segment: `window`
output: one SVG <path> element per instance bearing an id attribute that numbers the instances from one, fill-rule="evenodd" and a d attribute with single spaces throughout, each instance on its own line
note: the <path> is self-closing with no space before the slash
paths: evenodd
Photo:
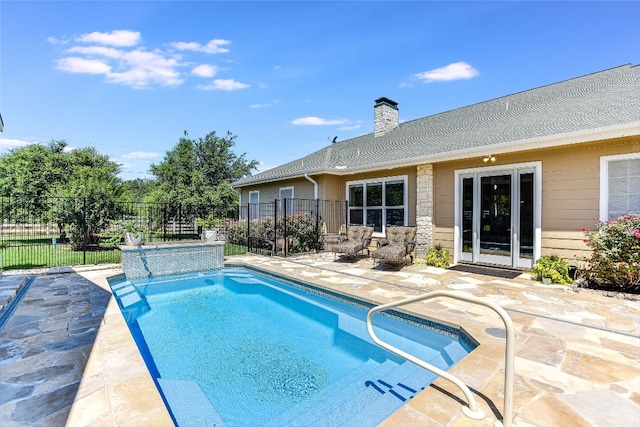
<path id="1" fill-rule="evenodd" d="M 279 190 L 279 203 L 278 211 L 282 213 L 283 206 L 287 205 L 286 206 L 286 214 L 290 216 L 293 212 L 293 205 L 294 189 L 293 185 L 288 187 L 281 187 Z"/>
<path id="2" fill-rule="evenodd" d="M 259 215 L 258 216 L 259 208 L 259 191 L 255 190 L 257 191 L 249 191 L 249 218 L 252 219 L 257 219 Z"/>
<path id="3" fill-rule="evenodd" d="M 600 219 L 603 221 L 612 220 L 620 216 L 630 213 L 640 213 L 640 153 L 631 153 L 622 155 L 608 156 L 601 157 L 600 166 Z"/>
<path id="4" fill-rule="evenodd" d="M 349 212 L 349 224 L 374 225 L 374 232 L 382 233 L 387 225 L 397 225 L 404 226 L 407 222 L 407 176 L 360 181 L 347 182 L 347 189 Z"/>

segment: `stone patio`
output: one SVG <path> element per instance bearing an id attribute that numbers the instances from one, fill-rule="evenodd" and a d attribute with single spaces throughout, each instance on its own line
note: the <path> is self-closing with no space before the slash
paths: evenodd
<path id="1" fill-rule="evenodd" d="M 453 290 L 488 299 L 504 307 L 513 321 L 516 333 L 514 397 L 514 426 L 640 426 L 640 301 L 634 298 L 612 297 L 595 291 L 543 285 L 531 280 L 527 274 L 510 279 L 446 270 L 415 264 L 400 269 L 382 264 L 373 269 L 371 259 L 335 261 L 332 253 L 284 258 L 247 255 L 227 258 L 228 263 L 249 265 L 309 282 L 377 303 L 384 303 L 435 290 Z M 0 331 L 0 426 L 165 426 L 173 423 L 135 345 L 118 307 L 110 293 L 106 278 L 122 273 L 118 265 L 53 271 L 49 274 L 37 274 L 19 302 L 15 298 L 15 291 L 32 273 L 6 273 L 0 280 L 0 290 L 9 304 L 20 303 Z M 406 306 L 406 311 L 462 327 L 481 343 L 477 349 L 450 370 L 470 387 L 487 418 L 477 422 L 462 415 L 463 395 L 452 383 L 439 379 L 383 422 L 380 426 L 489 426 L 502 417 L 504 382 L 504 327 L 498 315 L 486 308 L 458 301 L 439 298 Z"/>

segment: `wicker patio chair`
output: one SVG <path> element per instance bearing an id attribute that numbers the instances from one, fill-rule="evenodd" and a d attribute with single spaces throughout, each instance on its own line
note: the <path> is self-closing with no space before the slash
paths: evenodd
<path id="1" fill-rule="evenodd" d="M 413 258 L 412 253 L 415 247 L 416 231 L 416 227 L 386 226 L 386 238 L 382 239 L 377 242 L 377 249 L 372 252 L 370 256 L 374 259 L 374 268 L 376 260 L 392 263 L 406 263 L 407 256 L 412 264 Z"/>
<path id="2" fill-rule="evenodd" d="M 331 246 L 330 250 L 334 253 L 334 258 L 336 254 L 343 254 L 352 257 L 358 255 L 361 251 L 366 250 L 369 256 L 369 251 L 368 247 L 371 242 L 374 229 L 372 226 L 350 225 L 347 229 L 345 234 L 340 235 L 337 243 Z"/>

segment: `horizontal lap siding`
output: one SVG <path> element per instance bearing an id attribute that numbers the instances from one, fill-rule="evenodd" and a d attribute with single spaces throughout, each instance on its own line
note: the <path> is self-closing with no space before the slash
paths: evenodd
<path id="1" fill-rule="evenodd" d="M 600 157 L 625 153 L 640 152 L 640 136 L 616 139 L 549 149 L 543 149 L 511 154 L 494 153 L 497 161 L 490 166 L 542 161 L 542 216 L 541 249 L 542 255 L 553 254 L 564 255 L 570 262 L 577 257 L 589 255 L 589 250 L 583 241 L 584 237 L 583 228 L 594 229 L 599 216 L 600 180 Z M 456 170 L 481 167 L 485 165 L 480 157 L 469 160 L 443 163 L 435 165 L 435 194 L 433 242 L 441 244 L 451 252 L 453 251 L 454 199 L 454 175 Z"/>
<path id="2" fill-rule="evenodd" d="M 454 221 L 454 178 L 455 170 L 462 167 L 460 165 L 464 164 L 463 168 L 475 167 L 468 162 L 455 162 L 457 163 L 439 164 L 434 166 L 434 188 L 435 193 L 434 197 L 433 236 L 432 240 L 434 245 L 439 244 L 449 251 L 450 257 L 450 262 L 453 262 L 454 232 L 453 233 Z"/>

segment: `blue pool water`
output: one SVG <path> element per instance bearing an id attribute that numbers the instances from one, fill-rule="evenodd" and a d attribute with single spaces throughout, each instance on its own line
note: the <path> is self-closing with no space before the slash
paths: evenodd
<path id="1" fill-rule="evenodd" d="M 111 286 L 138 346 L 176 422 L 180 427 L 191 426 L 375 426 L 435 379 L 433 374 L 378 347 L 369 338 L 365 324 L 367 306 L 349 298 L 293 282 L 287 284 L 250 270 L 232 268 L 215 271 L 116 283 Z M 445 370 L 467 355 L 474 345 L 469 338 L 459 335 L 458 330 L 444 327 L 444 333 L 433 332 L 439 325 L 397 313 L 403 319 L 380 315 L 374 316 L 374 329 L 382 339 Z"/>

